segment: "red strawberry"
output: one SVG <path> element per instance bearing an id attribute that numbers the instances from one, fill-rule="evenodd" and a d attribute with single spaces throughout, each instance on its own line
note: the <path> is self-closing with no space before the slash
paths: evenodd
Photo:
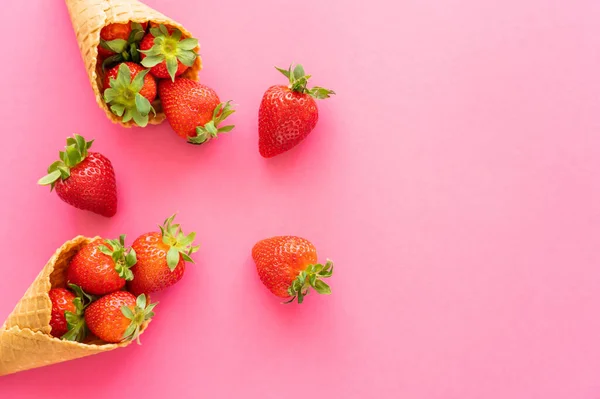
<path id="1" fill-rule="evenodd" d="M 100 32 L 100 43 L 98 47 L 98 53 L 100 57 L 104 58 L 115 54 L 119 54 L 129 50 L 127 45 L 129 44 L 140 41 L 147 27 L 147 22 L 142 23 L 131 22 L 127 23 L 115 23 L 104 26 Z"/>
<path id="2" fill-rule="evenodd" d="M 318 120 L 318 111 L 315 99 L 324 99 L 335 93 L 330 90 L 319 87 L 308 89 L 307 85 L 310 75 L 305 75 L 302 65 L 297 65 L 292 71 L 292 66 L 287 70 L 276 68 L 290 80 L 290 86 L 272 86 L 264 94 L 259 110 L 259 150 L 261 155 L 267 159 L 287 151 L 303 141 L 314 128 Z"/>
<path id="3" fill-rule="evenodd" d="M 84 309 L 91 302 L 92 298 L 75 285 L 70 283 L 70 287 L 77 295 L 70 291 L 64 288 L 57 288 L 50 290 L 48 294 L 52 303 L 52 310 L 50 323 L 51 329 L 51 333 L 54 337 L 81 342 L 87 334 L 87 328 L 83 317 Z"/>
<path id="4" fill-rule="evenodd" d="M 69 266 L 67 273 L 67 282 L 78 285 L 85 291 L 94 295 L 104 295 L 122 289 L 125 285 L 126 281 L 132 279 L 133 275 L 130 269 L 136 262 L 136 254 L 134 250 L 126 251 L 124 245 L 125 236 L 121 235 L 119 240 L 109 240 L 97 239 L 82 247 L 71 260 Z"/>
<path id="5" fill-rule="evenodd" d="M 135 294 L 149 293 L 162 290 L 178 282 L 183 276 L 185 269 L 185 261 L 194 263 L 190 255 L 198 250 L 199 246 L 192 246 L 195 234 L 184 235 L 179 224 L 172 224 L 175 214 L 165 221 L 164 225 L 160 227 L 161 232 L 153 232 L 144 234 L 136 239 L 132 246 L 137 255 L 137 263 L 132 269 L 134 277 L 132 281 L 128 282 L 128 289 Z"/>
<path id="6" fill-rule="evenodd" d="M 159 93 L 166 117 L 174 131 L 180 136 L 187 139 L 190 144 L 202 144 L 215 137 L 220 133 L 232 131 L 233 125 L 218 127 L 228 116 L 235 112 L 230 106 L 230 102 L 222 103 L 214 90 L 198 82 L 183 78 L 178 78 L 174 82 L 162 79 L 159 83 Z"/>
<path id="7" fill-rule="evenodd" d="M 139 344 L 139 335 L 143 324 L 154 316 L 153 309 L 157 303 L 147 304 L 145 295 L 141 295 L 137 298 L 129 292 L 123 291 L 119 291 L 105 296 L 94 302 L 89 306 L 85 312 L 85 321 L 90 331 L 104 342 L 115 343 L 137 339 Z"/>
<path id="8" fill-rule="evenodd" d="M 50 323 L 51 331 L 51 335 L 58 338 L 64 335 L 68 330 L 67 321 L 64 313 L 67 311 L 75 313 L 76 309 L 75 305 L 73 301 L 76 297 L 72 292 L 64 288 L 56 288 L 50 290 L 48 294 L 52 303 L 52 309 Z"/>
<path id="9" fill-rule="evenodd" d="M 157 27 L 151 27 L 149 32 L 142 40 L 140 44 L 140 51 L 142 54 L 142 65 L 149 68 L 151 72 L 155 77 L 165 79 L 170 77 L 172 81 L 193 65 L 198 55 L 196 52 L 198 45 L 198 40 L 194 38 L 186 38 L 182 39 L 182 32 L 174 28 L 168 28 L 162 24 Z"/>
<path id="10" fill-rule="evenodd" d="M 140 65 L 130 62 L 124 62 L 112 68 L 105 77 L 104 84 L 104 99 L 107 104 L 115 115 L 122 117 L 122 122 L 128 122 L 133 119 L 136 124 L 141 127 L 145 127 L 148 122 L 150 111 L 155 112 L 151 104 L 156 97 L 156 82 L 153 76 L 148 73 L 149 71 Z"/>
<path id="11" fill-rule="evenodd" d="M 65 151 L 59 151 L 60 161 L 53 162 L 48 169 L 48 174 L 37 182 L 41 185 L 51 185 L 51 191 L 55 188 L 60 199 L 77 208 L 87 210 L 108 217 L 114 216 L 117 210 L 117 197 L 115 175 L 111 162 L 101 154 L 88 151 L 94 141 L 87 141 L 81 136 L 76 134 L 73 138 L 68 138 Z"/>
<path id="12" fill-rule="evenodd" d="M 121 64 L 124 64 L 129 70 L 131 79 L 135 78 L 139 74 L 137 73 L 148 71 L 147 69 L 140 65 L 132 62 L 125 62 L 111 68 L 106 74 L 103 81 L 103 88 L 106 89 L 111 87 L 110 82 L 112 80 L 118 80 L 118 74 Z M 146 73 L 143 80 L 143 87 L 138 92 L 150 102 L 155 100 L 157 92 L 157 88 L 156 79 L 151 75 Z"/>
<path id="13" fill-rule="evenodd" d="M 319 294 L 331 294 L 330 287 L 320 279 L 331 277 L 333 270 L 333 263 L 329 259 L 325 265 L 317 263 L 317 254 L 315 246 L 304 238 L 289 236 L 279 236 L 260 241 L 252 248 L 252 256 L 255 262 L 259 276 L 264 285 L 275 295 L 284 298 L 292 297 L 286 304 L 297 298 L 299 303 L 303 302 L 304 296 L 308 294 L 310 287 L 314 288 Z"/>

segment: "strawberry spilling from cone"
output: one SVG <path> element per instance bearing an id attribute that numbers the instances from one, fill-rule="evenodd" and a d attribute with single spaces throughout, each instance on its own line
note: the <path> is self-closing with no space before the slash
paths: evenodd
<path id="1" fill-rule="evenodd" d="M 157 230 L 140 235 L 129 248 L 124 235 L 116 239 L 78 237 L 64 244 L 50 260 L 0 329 L 0 376 L 6 374 L 102 352 L 124 346 L 133 341 L 139 342 L 140 336 L 154 315 L 154 309 L 157 303 L 151 301 L 150 295 L 164 290 L 180 281 L 184 274 L 187 263 L 193 263 L 191 255 L 200 248 L 194 244 L 195 233 L 184 234 L 179 224 L 175 223 L 173 214 Z"/>

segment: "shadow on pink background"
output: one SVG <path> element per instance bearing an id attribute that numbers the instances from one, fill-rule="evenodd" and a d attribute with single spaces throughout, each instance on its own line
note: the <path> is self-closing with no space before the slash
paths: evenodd
<path id="1" fill-rule="evenodd" d="M 238 105 L 234 132 L 200 148 L 184 144 L 166 125 L 128 130 L 110 123 L 94 102 L 64 3 L 59 0 L 3 1 L 2 48 L 0 106 L 2 129 L 0 240 L 4 249 L 0 272 L 0 321 L 5 318 L 57 246 L 77 234 L 114 237 L 127 232 L 130 241 L 177 210 L 184 228 L 197 231 L 202 247 L 181 283 L 160 295 L 157 315 L 140 346 L 0 378 L 0 398 L 84 396 L 89 399 L 114 397 L 253 398 L 582 399 L 600 398 L 600 178 L 600 2 L 588 0 L 566 2 L 466 0 L 436 1 L 325 1 L 285 2 L 270 0 L 216 2 L 147 0 L 148 4 L 179 21 L 200 38 L 204 63 L 201 80 Z M 257 151 L 257 108 L 265 88 L 284 81 L 273 67 L 301 61 L 315 84 L 335 89 L 339 95 L 319 103 L 321 117 L 316 130 L 301 146 L 273 160 L 262 160 Z M 97 139 L 93 147 L 112 159 L 119 186 L 119 213 L 111 220 L 72 209 L 35 183 L 63 145 L 65 137 L 75 132 Z M 298 234 L 314 241 L 322 257 L 336 260 L 332 297 L 309 296 L 302 306 L 283 306 L 260 285 L 249 252 L 256 240 L 275 234 Z"/>

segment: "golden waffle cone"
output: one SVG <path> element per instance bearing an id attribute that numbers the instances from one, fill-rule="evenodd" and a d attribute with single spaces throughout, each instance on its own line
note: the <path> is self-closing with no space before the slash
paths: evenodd
<path id="1" fill-rule="evenodd" d="M 78 236 L 62 245 L 55 253 L 33 282 L 0 329 L 0 376 L 20 371 L 52 364 L 112 350 L 129 345 L 130 341 L 118 344 L 108 344 L 98 341 L 86 344 L 58 339 L 50 335 L 51 302 L 48 293 L 51 288 L 66 287 L 66 272 L 71 258 L 78 252 L 80 248 L 98 237 L 91 239 L 82 236 Z M 146 328 L 147 323 L 142 327 L 142 331 Z"/>
<path id="2" fill-rule="evenodd" d="M 66 0 L 67 6 L 88 76 L 98 104 L 103 109 L 110 120 L 126 127 L 130 127 L 135 125 L 133 121 L 123 123 L 120 117 L 112 113 L 104 101 L 101 93 L 103 74 L 102 69 L 98 62 L 98 54 L 97 50 L 100 40 L 100 32 L 103 27 L 112 23 L 125 23 L 131 21 L 142 23 L 149 21 L 179 29 L 182 33 L 182 37 L 192 37 L 189 31 L 175 21 L 136 0 Z M 159 124 L 166 118 L 158 100 L 153 105 L 158 114 L 149 113 L 149 124 Z M 198 56 L 193 66 L 187 69 L 182 76 L 197 81 L 199 72 L 201 68 L 201 60 Z M 200 48 L 196 48 L 197 53 Z"/>

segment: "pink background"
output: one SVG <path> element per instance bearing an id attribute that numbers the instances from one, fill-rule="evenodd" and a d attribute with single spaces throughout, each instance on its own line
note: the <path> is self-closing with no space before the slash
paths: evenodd
<path id="1" fill-rule="evenodd" d="M 2 1 L 2 48 L 0 108 L 3 154 L 0 160 L 2 195 L 0 238 L 4 250 L 0 270 L 0 320 L 4 319 L 57 246 L 77 234 L 112 236 L 127 232 L 130 241 L 176 211 L 186 230 L 197 230 L 202 247 L 181 283 L 160 295 L 158 313 L 141 346 L 0 378 L 0 398 L 71 397 L 79 392 L 87 397 L 322 398 L 513 399 L 528 398 L 592 399 L 600 397 L 600 119 L 600 1 L 494 0 L 329 1 L 231 0 L 227 2 L 146 0 L 149 4 L 180 21 L 200 38 L 205 66 L 200 79 L 239 104 L 234 132 L 200 148 L 186 145 L 167 126 L 128 130 L 110 123 L 94 102 L 64 4 L 59 0 Z M 276 159 L 263 160 L 257 152 L 257 109 L 262 94 L 269 85 L 284 82 L 272 66 L 293 62 L 302 62 L 316 84 L 336 89 L 337 97 L 319 103 L 322 118 L 305 144 Z M 66 137 L 76 131 L 96 140 L 94 148 L 111 158 L 117 172 L 120 205 L 117 217 L 107 219 L 70 208 L 35 182 L 55 158 Z M 337 264 L 330 297 L 309 296 L 303 306 L 282 306 L 258 281 L 250 255 L 251 246 L 260 238 L 278 234 L 301 234 L 316 243 L 322 258 L 331 257 Z"/>

